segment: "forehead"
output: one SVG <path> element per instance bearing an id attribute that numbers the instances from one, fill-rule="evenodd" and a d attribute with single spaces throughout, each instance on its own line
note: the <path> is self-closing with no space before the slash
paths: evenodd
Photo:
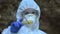
<path id="1" fill-rule="evenodd" d="M 29 9 L 26 9 L 22 12 L 36 12 L 36 10 L 31 8 L 27 8 Z"/>

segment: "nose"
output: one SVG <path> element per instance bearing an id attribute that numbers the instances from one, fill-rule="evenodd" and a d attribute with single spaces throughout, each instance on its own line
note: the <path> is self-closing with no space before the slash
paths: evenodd
<path id="1" fill-rule="evenodd" d="M 28 24 L 32 24 L 34 22 L 32 20 L 28 20 Z"/>

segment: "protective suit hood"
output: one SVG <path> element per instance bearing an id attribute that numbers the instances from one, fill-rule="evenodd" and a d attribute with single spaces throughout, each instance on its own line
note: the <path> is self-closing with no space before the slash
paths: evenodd
<path id="1" fill-rule="evenodd" d="M 39 7 L 34 0 L 22 0 L 20 4 L 19 3 L 19 7 L 16 14 L 17 21 L 22 18 L 22 14 L 21 16 L 22 11 L 24 11 L 26 9 L 31 8 L 37 10 L 38 14 L 38 16 L 37 23 L 33 26 L 37 29 L 39 29 L 39 22 L 40 12 L 40 8 Z"/>

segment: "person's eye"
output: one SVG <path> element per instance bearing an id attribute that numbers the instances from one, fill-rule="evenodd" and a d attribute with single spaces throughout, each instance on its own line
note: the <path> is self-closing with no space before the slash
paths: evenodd
<path id="1" fill-rule="evenodd" d="M 36 14 L 36 12 L 32 12 L 32 14 Z"/>
<path id="2" fill-rule="evenodd" d="M 30 12 L 26 12 L 24 13 L 25 15 L 29 13 Z"/>

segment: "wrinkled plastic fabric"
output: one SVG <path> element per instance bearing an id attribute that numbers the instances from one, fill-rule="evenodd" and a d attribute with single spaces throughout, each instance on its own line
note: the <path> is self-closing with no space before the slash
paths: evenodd
<path id="1" fill-rule="evenodd" d="M 9 28 L 4 29 L 2 33 L 0 34 L 46 34 L 46 33 L 40 30 L 30 31 L 29 30 L 29 29 L 24 26 L 25 27 L 21 27 L 23 28 L 17 32 L 19 33 L 14 33 L 10 32 L 10 30 L 11 26 L 7 27 Z"/>
<path id="2" fill-rule="evenodd" d="M 24 26 L 20 29 L 19 30 L 17 33 L 12 33 L 10 30 L 11 26 L 10 26 L 7 28 L 3 30 L 2 34 L 46 34 L 46 33 L 40 30 L 39 29 L 39 22 L 40 12 L 40 8 L 39 7 L 34 0 L 22 0 L 20 4 L 19 5 L 16 15 L 17 21 L 19 21 L 22 17 L 21 12 L 22 14 L 22 11 L 29 8 L 33 8 L 33 9 L 37 10 L 38 14 L 39 14 L 38 17 L 36 24 L 34 25 L 35 29 L 34 27 L 35 30 L 34 31 L 30 31 L 30 29 L 25 26 Z"/>

